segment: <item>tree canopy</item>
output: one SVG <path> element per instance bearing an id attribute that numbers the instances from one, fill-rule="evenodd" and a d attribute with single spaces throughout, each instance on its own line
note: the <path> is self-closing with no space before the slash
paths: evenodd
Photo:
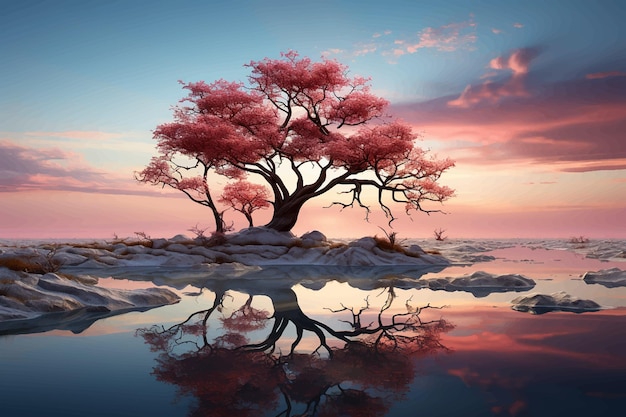
<path id="1" fill-rule="evenodd" d="M 369 79 L 359 76 L 349 77 L 347 67 L 334 60 L 311 61 L 292 51 L 282 54 L 280 59 L 265 59 L 247 64 L 251 71 L 247 84 L 222 80 L 208 84 L 202 81 L 182 84 L 189 93 L 174 110 L 174 121 L 157 126 L 154 132 L 159 154 L 136 176 L 139 181 L 171 187 L 181 191 L 194 201 L 210 208 L 214 215 L 217 231 L 223 231 L 222 213 L 215 204 L 221 191 L 211 182 L 212 174 L 218 174 L 236 182 L 251 176 L 269 185 L 273 215 L 267 226 L 280 231 L 289 231 L 295 226 L 301 209 L 307 201 L 333 190 L 347 196 L 346 200 L 333 202 L 344 208 L 357 204 L 370 213 L 370 207 L 362 197 L 364 190 L 370 188 L 376 192 L 377 202 L 391 223 L 395 219 L 389 202 L 402 203 L 408 215 L 413 211 L 432 212 L 441 210 L 423 206 L 425 202 L 443 202 L 453 195 L 453 190 L 437 183 L 442 173 L 455 165 L 450 159 L 437 160 L 415 144 L 417 137 L 409 124 L 389 118 L 385 113 L 388 102 L 372 93 Z"/>

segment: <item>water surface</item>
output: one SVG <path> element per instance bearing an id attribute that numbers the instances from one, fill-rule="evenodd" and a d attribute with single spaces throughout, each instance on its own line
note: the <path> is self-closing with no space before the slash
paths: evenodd
<path id="1" fill-rule="evenodd" d="M 584 272 L 626 266 L 624 262 L 603 262 L 578 253 L 515 246 L 483 252 L 496 258 L 492 261 L 450 267 L 438 272 L 425 272 L 423 278 L 464 275 L 480 270 L 496 274 L 515 273 L 534 279 L 537 284 L 530 292 L 549 293 L 560 291 L 598 302 L 603 308 L 599 311 L 579 314 L 560 312 L 535 315 L 510 310 L 510 300 L 524 293 L 506 292 L 477 297 L 471 293 L 438 291 L 394 284 L 394 278 L 371 280 L 339 276 L 335 279 L 275 279 L 265 284 L 234 279 L 212 280 L 196 286 L 177 285 L 182 300 L 179 304 L 99 320 L 80 334 L 57 330 L 44 333 L 0 337 L 0 402 L 3 416 L 188 416 L 192 415 L 291 416 L 378 416 L 433 415 L 496 416 L 617 415 L 626 408 L 626 289 L 587 284 L 580 278 Z M 104 279 L 100 285 L 131 288 L 150 286 L 152 282 Z M 348 344 L 342 337 L 360 342 Z"/>

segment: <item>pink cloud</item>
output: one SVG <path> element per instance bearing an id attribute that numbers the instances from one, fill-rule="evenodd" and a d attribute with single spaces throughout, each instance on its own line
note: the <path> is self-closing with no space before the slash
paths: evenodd
<path id="1" fill-rule="evenodd" d="M 523 48 L 521 49 L 517 49 L 507 56 L 500 56 L 495 58 L 490 61 L 489 66 L 490 68 L 500 70 L 511 70 L 514 76 L 522 75 L 528 73 L 530 63 L 538 54 L 538 50 L 531 48 Z"/>
<path id="2" fill-rule="evenodd" d="M 501 34 L 502 32 L 502 30 L 495 28 L 493 28 L 491 29 L 492 33 L 497 34 Z"/>
<path id="3" fill-rule="evenodd" d="M 605 72 L 591 73 L 586 75 L 587 80 L 588 79 L 599 79 L 611 77 L 622 77 L 626 76 L 626 72 L 620 71 L 608 71 L 610 72 Z"/>
<path id="4" fill-rule="evenodd" d="M 623 139 L 623 133 L 626 129 L 626 77 L 611 77 L 600 80 L 579 79 L 524 89 L 525 94 L 514 94 L 516 85 L 509 80 L 502 82 L 489 82 L 475 86 L 470 86 L 456 99 L 444 97 L 426 102 L 393 106 L 396 114 L 409 121 L 427 138 L 432 137 L 450 146 L 444 151 L 460 163 L 479 164 L 495 164 L 520 163 L 550 164 L 550 169 L 572 172 L 624 169 L 626 162 L 626 143 Z M 515 67 L 519 78 L 525 77 L 530 59 L 508 59 L 496 63 L 506 68 Z"/>
<path id="5" fill-rule="evenodd" d="M 502 98 L 507 97 L 523 97 L 528 95 L 524 85 L 524 79 L 529 70 L 530 63 L 538 54 L 538 50 L 531 48 L 523 48 L 512 51 L 509 55 L 496 57 L 489 62 L 489 68 L 493 70 L 503 71 L 511 71 L 512 74 L 509 79 L 504 82 L 496 82 L 489 80 L 477 85 L 468 85 L 458 98 L 449 101 L 448 106 L 466 108 L 484 102 L 494 103 Z"/>
<path id="6" fill-rule="evenodd" d="M 518 22 L 517 22 L 512 25 L 512 26 L 516 28 L 520 29 L 524 27 L 524 25 Z"/>

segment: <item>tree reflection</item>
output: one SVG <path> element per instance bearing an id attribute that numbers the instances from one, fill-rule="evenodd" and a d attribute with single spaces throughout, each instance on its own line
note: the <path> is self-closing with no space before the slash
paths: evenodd
<path id="1" fill-rule="evenodd" d="M 408 299 L 404 311 L 392 313 L 391 308 L 396 297 L 393 289 L 387 289 L 385 303 L 375 313 L 366 297 L 364 307 L 356 309 L 342 305 L 337 309 L 328 309 L 334 314 L 351 313 L 348 329 L 335 329 L 328 324 L 307 316 L 301 309 L 295 292 L 290 289 L 274 289 L 268 294 L 274 309 L 273 314 L 253 307 L 253 295 L 249 296 L 244 304 L 231 312 L 224 306 L 229 292 L 217 290 L 212 307 L 194 313 L 184 321 L 168 328 L 157 326 L 136 331 L 154 351 L 160 353 L 153 372 L 158 380 L 178 385 L 181 394 L 191 394 L 198 400 L 190 416 L 255 416 L 262 415 L 291 417 L 304 416 L 381 416 L 408 391 L 416 371 L 416 357 L 447 348 L 440 343 L 440 334 L 453 327 L 443 319 L 423 321 L 419 313 L 432 306 L 413 307 Z M 288 327 L 295 328 L 295 337 L 287 352 L 282 352 L 279 341 L 287 337 L 285 332 Z M 210 318 L 214 315 L 221 324 L 222 332 L 209 331 Z M 250 343 L 249 338 L 269 326 L 271 321 L 272 326 L 259 342 Z M 362 325 L 363 314 L 370 314 L 371 324 Z M 314 343 L 308 351 L 301 345 L 303 340 Z M 313 337 L 305 338 L 305 331 L 310 332 Z"/>

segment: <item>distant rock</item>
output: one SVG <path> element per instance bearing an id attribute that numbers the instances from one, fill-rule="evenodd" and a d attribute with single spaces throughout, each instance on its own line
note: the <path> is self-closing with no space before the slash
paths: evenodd
<path id="1" fill-rule="evenodd" d="M 613 268 L 592 272 L 587 272 L 583 275 L 583 279 L 585 283 L 590 284 L 599 284 L 609 288 L 626 286 L 626 271 L 621 270 L 618 268 Z"/>
<path id="2" fill-rule="evenodd" d="M 477 271 L 469 275 L 458 277 L 451 277 L 427 279 L 423 279 L 424 287 L 434 290 L 441 290 L 453 292 L 458 291 L 470 292 L 477 298 L 484 297 L 495 292 L 527 291 L 533 288 L 536 284 L 534 280 L 517 274 L 493 275 L 483 271 Z"/>
<path id="3" fill-rule="evenodd" d="M 558 292 L 550 295 L 540 294 L 531 294 L 518 297 L 511 301 L 513 310 L 524 312 L 528 312 L 532 314 L 544 314 L 548 312 L 561 311 L 578 313 L 598 311 L 601 307 L 600 305 L 591 300 L 581 299 L 575 298 L 564 292 Z"/>

